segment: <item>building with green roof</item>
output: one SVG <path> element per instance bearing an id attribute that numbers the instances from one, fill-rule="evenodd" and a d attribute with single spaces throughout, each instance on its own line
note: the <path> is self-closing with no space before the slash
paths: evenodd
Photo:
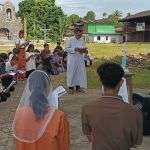
<path id="1" fill-rule="evenodd" d="M 99 19 L 101 20 L 97 20 L 89 22 L 86 23 L 86 29 L 87 37 L 90 42 L 107 43 L 111 43 L 111 42 L 115 43 L 115 42 L 119 43 L 122 42 L 123 39 L 121 34 L 116 32 L 115 27 L 112 23 L 111 25 L 111 21 L 107 19 Z"/>

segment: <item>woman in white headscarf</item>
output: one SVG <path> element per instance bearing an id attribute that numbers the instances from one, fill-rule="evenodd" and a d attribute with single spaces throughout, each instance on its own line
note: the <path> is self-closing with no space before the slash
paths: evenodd
<path id="1" fill-rule="evenodd" d="M 69 125 L 66 116 L 63 112 L 57 110 L 53 107 L 51 105 L 51 100 L 47 98 L 50 92 L 51 95 L 52 91 L 52 87 L 51 82 L 45 72 L 39 70 L 32 72 L 27 81 L 27 84 L 23 93 L 20 104 L 19 105 L 16 112 L 13 124 L 13 128 L 14 136 L 16 140 L 16 150 L 68 150 L 69 148 Z"/>

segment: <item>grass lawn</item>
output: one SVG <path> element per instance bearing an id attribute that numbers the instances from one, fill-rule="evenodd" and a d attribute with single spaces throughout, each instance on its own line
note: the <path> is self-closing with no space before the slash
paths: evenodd
<path id="1" fill-rule="evenodd" d="M 114 61 L 118 63 L 121 63 L 120 58 L 122 54 L 122 50 L 124 47 L 124 45 L 122 44 L 89 44 L 87 45 L 89 49 L 91 54 L 96 58 L 96 62 L 94 62 L 93 66 L 92 66 L 88 68 L 87 69 L 88 83 L 88 87 L 91 88 L 99 88 L 100 84 L 96 71 L 97 67 L 101 64 L 103 59 L 107 59 L 108 60 L 112 59 Z M 136 88 L 149 88 L 150 90 L 150 70 L 136 67 L 132 68 L 131 67 L 131 72 L 134 74 L 133 79 L 133 87 Z M 129 54 L 133 54 L 146 53 L 144 54 L 150 53 L 150 43 L 128 43 L 127 46 L 128 52 Z M 147 65 L 150 65 L 150 59 Z"/>
<path id="2" fill-rule="evenodd" d="M 97 58 L 101 58 L 103 57 L 108 58 L 112 57 L 121 56 L 122 54 L 122 49 L 124 48 L 124 44 L 97 44 L 93 43 L 91 44 L 87 44 L 87 48 L 88 47 L 91 54 Z M 128 51 L 129 54 L 133 54 L 146 53 L 150 53 L 150 43 L 127 43 L 127 47 Z"/>
<path id="3" fill-rule="evenodd" d="M 136 68 L 132 68 L 131 71 L 134 75 L 133 76 L 133 87 L 136 88 L 142 88 L 140 89 L 144 88 L 142 89 L 146 88 L 150 89 L 150 70 L 146 69 Z M 96 71 L 97 67 L 102 63 L 100 60 L 96 62 L 91 67 L 87 68 L 88 84 L 88 88 L 90 88 L 95 89 L 100 87 L 100 84 L 98 76 Z"/>

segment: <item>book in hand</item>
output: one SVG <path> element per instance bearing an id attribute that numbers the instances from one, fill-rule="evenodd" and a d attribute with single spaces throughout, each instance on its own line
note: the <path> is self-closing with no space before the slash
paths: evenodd
<path id="1" fill-rule="evenodd" d="M 9 75 L 14 76 L 16 75 L 16 72 L 12 72 L 8 73 Z"/>
<path id="2" fill-rule="evenodd" d="M 65 94 L 67 93 L 63 86 L 61 86 L 57 87 L 57 88 L 53 90 L 52 94 L 49 95 L 48 98 L 50 100 L 50 104 L 51 106 L 56 108 L 57 110 L 59 106 L 59 98 Z"/>
<path id="3" fill-rule="evenodd" d="M 19 75 L 20 74 L 24 74 L 26 72 L 23 70 L 18 70 Z"/>

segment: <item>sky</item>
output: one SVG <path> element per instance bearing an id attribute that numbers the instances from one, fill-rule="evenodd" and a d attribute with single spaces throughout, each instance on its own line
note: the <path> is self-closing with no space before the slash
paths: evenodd
<path id="1" fill-rule="evenodd" d="M 59 6 L 61 6 L 65 13 L 65 14 L 69 15 L 73 14 L 77 14 L 81 16 L 82 17 L 86 15 L 87 11 L 89 11 L 90 10 L 95 12 L 97 17 L 97 18 L 101 18 L 104 11 L 105 12 L 108 14 L 112 13 L 115 10 L 123 11 L 122 12 L 124 16 L 129 12 L 132 14 L 134 14 L 138 12 L 146 10 L 150 10 L 150 0 L 56 0 L 56 4 Z M 17 4 L 22 0 L 11 0 L 17 7 Z M 0 0 L 0 3 L 5 3 L 3 2 L 7 0 Z"/>

